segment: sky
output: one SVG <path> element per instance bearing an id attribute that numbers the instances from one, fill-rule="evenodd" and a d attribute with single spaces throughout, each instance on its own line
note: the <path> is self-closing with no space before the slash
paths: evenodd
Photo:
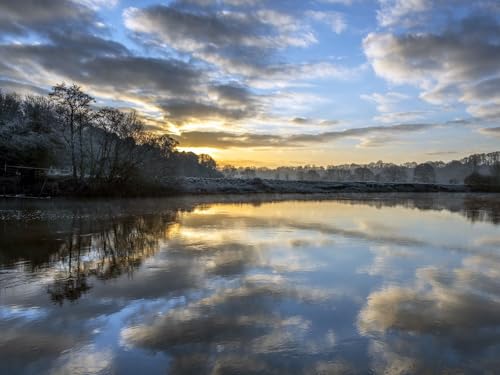
<path id="1" fill-rule="evenodd" d="M 294 165 L 327 165 L 378 161 L 397 162 L 459 159 L 472 153 L 500 150 L 500 1 L 496 0 L 201 0 L 156 1 L 106 0 L 0 0 L 0 90 L 27 94 L 46 94 L 57 82 L 76 83 L 95 98 L 97 104 L 137 110 L 150 131 L 172 134 L 180 142 L 180 149 L 209 154 L 221 164 L 265 166 Z"/>

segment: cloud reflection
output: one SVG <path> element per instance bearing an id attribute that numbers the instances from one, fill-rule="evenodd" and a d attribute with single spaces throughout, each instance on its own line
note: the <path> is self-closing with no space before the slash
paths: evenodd
<path id="1" fill-rule="evenodd" d="M 153 361 L 168 358 L 168 373 L 274 373 L 307 374 L 340 373 L 404 373 L 488 369 L 498 366 L 500 317 L 500 259 L 496 250 L 499 227 L 493 221 L 496 211 L 486 198 L 423 196 L 411 199 L 384 195 L 356 200 L 302 200 L 288 201 L 235 198 L 210 198 L 138 201 L 38 206 L 9 208 L 0 211 L 4 233 L 11 233 L 9 244 L 5 236 L 0 236 L 0 300 L 4 308 L 0 312 L 0 356 L 11 358 L 10 364 L 0 363 L 0 372 L 15 373 L 28 358 L 34 372 L 74 372 L 81 367 L 89 367 L 93 372 L 123 371 L 119 366 L 124 356 L 136 358 L 135 364 L 165 371 L 167 364 Z M 465 213 L 470 201 L 475 213 L 474 226 Z"/>
<path id="2" fill-rule="evenodd" d="M 461 267 L 445 270 L 434 267 L 418 268 L 414 287 L 389 286 L 370 294 L 358 318 L 358 329 L 362 335 L 373 338 L 371 345 L 372 357 L 376 368 L 382 373 L 423 372 L 438 368 L 444 371 L 463 366 L 472 371 L 491 369 L 498 365 L 498 354 L 500 350 L 500 286 L 498 268 L 500 264 L 487 257 L 477 256 L 465 258 Z M 470 358 L 468 364 L 461 363 L 461 358 Z M 431 350 L 436 350 L 440 355 L 433 354 Z"/>

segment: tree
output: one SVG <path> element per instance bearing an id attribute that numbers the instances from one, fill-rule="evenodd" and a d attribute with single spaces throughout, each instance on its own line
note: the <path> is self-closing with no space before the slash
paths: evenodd
<path id="1" fill-rule="evenodd" d="M 414 179 L 413 177 L 414 182 L 425 183 L 434 183 L 436 179 L 434 167 L 430 164 L 428 163 L 424 163 L 416 166 L 414 172 Z"/>
<path id="2" fill-rule="evenodd" d="M 309 169 L 305 174 L 305 180 L 312 181 L 318 181 L 320 178 L 320 176 L 317 171 L 313 169 Z"/>
<path id="3" fill-rule="evenodd" d="M 14 94 L 2 94 L 0 91 L 0 161 L 15 165 L 26 165 L 34 167 L 47 167 L 54 159 L 57 151 L 60 147 L 58 135 L 51 126 L 54 121 L 54 111 L 49 101 L 43 97 L 35 96 L 30 96 L 23 98 Z"/>
<path id="4" fill-rule="evenodd" d="M 346 169 L 340 169 L 335 167 L 331 167 L 326 170 L 325 176 L 327 180 L 340 182 L 343 181 L 347 181 L 351 180 L 351 174 L 350 170 Z"/>
<path id="5" fill-rule="evenodd" d="M 75 181 L 78 177 L 77 170 L 79 167 L 80 178 L 83 179 L 84 175 L 83 134 L 84 127 L 87 126 L 91 119 L 92 112 L 90 107 L 91 103 L 95 101 L 91 96 L 83 92 L 80 87 L 75 84 L 66 87 L 65 82 L 54 86 L 48 95 L 55 105 L 63 130 L 70 134 L 65 134 L 65 139 L 69 146 L 71 154 L 72 173 Z M 77 165 L 77 144 L 79 148 L 79 162 Z"/>
<path id="6" fill-rule="evenodd" d="M 496 161 L 490 168 L 490 173 L 495 184 L 500 185 L 500 162 Z"/>
<path id="7" fill-rule="evenodd" d="M 207 177 L 219 177 L 221 173 L 217 171 L 217 165 L 215 161 L 210 155 L 204 154 L 200 154 L 198 157 L 198 162 L 200 166 L 201 171 L 200 172 Z"/>
<path id="8" fill-rule="evenodd" d="M 400 166 L 394 165 L 390 165 L 383 168 L 381 172 L 377 176 L 377 180 L 383 182 L 406 182 L 408 176 L 405 168 Z"/>
<path id="9" fill-rule="evenodd" d="M 374 179 L 374 174 L 369 168 L 365 167 L 359 167 L 355 169 L 353 173 L 353 177 L 355 181 L 373 181 Z"/>
<path id="10" fill-rule="evenodd" d="M 178 168 L 183 169 L 183 167 L 174 165 L 180 160 L 182 162 L 182 158 L 176 158 L 176 149 L 178 142 L 170 136 L 165 134 L 159 135 L 147 132 L 143 132 L 138 136 L 137 140 L 139 147 L 139 153 L 143 172 L 150 178 L 156 179 L 162 177 L 174 175 Z"/>
<path id="11" fill-rule="evenodd" d="M 136 172 L 142 161 L 139 156 L 137 143 L 144 133 L 144 125 L 137 116 L 135 112 L 126 113 L 116 109 L 108 107 L 104 107 L 97 112 L 93 123 L 93 129 L 89 127 L 89 155 L 91 176 L 97 179 L 104 178 L 109 182 L 119 180 L 123 181 L 127 179 Z"/>

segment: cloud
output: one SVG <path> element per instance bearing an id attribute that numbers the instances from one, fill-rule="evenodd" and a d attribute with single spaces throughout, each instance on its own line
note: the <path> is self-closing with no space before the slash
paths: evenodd
<path id="1" fill-rule="evenodd" d="M 310 124 L 311 122 L 311 120 L 307 118 L 299 117 L 295 117 L 297 118 L 293 118 L 292 121 L 293 123 L 302 125 L 305 124 Z"/>
<path id="2" fill-rule="evenodd" d="M 381 147 L 386 145 L 390 143 L 393 144 L 398 142 L 397 138 L 396 138 L 392 136 L 388 135 L 386 136 L 373 136 L 365 138 L 363 138 L 359 145 L 360 148 L 366 148 Z"/>
<path id="3" fill-rule="evenodd" d="M 323 3 L 334 4 L 350 5 L 356 0 L 318 0 Z"/>
<path id="4" fill-rule="evenodd" d="M 499 3 L 495 0 L 485 0 L 473 2 L 466 0 L 455 0 L 451 3 L 447 0 L 378 0 L 380 7 L 377 13 L 377 19 L 380 26 L 393 28 L 400 27 L 417 27 L 426 24 L 430 24 L 430 19 L 434 16 L 440 17 L 444 15 L 446 19 L 453 15 L 453 11 L 459 14 L 462 12 L 465 13 L 484 12 L 493 14 L 500 9 Z"/>
<path id="5" fill-rule="evenodd" d="M 184 132 L 178 137 L 181 147 L 211 147 L 224 149 L 238 147 L 298 147 L 318 143 L 325 143 L 344 138 L 353 138 L 358 139 L 371 134 L 388 134 L 392 135 L 397 134 L 403 135 L 409 133 L 417 132 L 429 129 L 439 125 L 434 124 L 408 124 L 404 125 L 382 126 L 375 126 L 360 128 L 356 128 L 339 131 L 324 132 L 317 134 L 297 134 L 288 136 L 284 136 L 271 134 L 235 133 L 216 131 L 192 131 Z"/>
<path id="6" fill-rule="evenodd" d="M 317 21 L 325 23 L 330 26 L 331 30 L 338 34 L 342 33 L 346 28 L 347 26 L 344 15 L 338 12 L 314 11 L 308 11 L 305 15 Z"/>
<path id="7" fill-rule="evenodd" d="M 123 12 L 126 27 L 137 36 L 143 43 L 173 50 L 193 57 L 219 69 L 219 74 L 229 74 L 246 79 L 260 88 L 265 82 L 272 87 L 283 86 L 290 82 L 305 79 L 313 79 L 327 76 L 337 78 L 352 76 L 356 69 L 343 68 L 326 61 L 287 63 L 279 54 L 288 48 L 306 48 L 318 42 L 313 29 L 307 22 L 291 14 L 273 9 L 260 7 L 243 12 L 237 9 L 230 11 L 220 9 L 215 6 L 201 6 L 196 2 L 197 7 L 185 7 L 178 3 L 174 3 L 167 6 L 159 5 L 143 8 L 128 8 Z M 328 22 L 338 32 L 343 31 L 342 16 L 333 12 L 313 12 L 308 15 L 315 20 Z"/>
<path id="8" fill-rule="evenodd" d="M 248 88 L 239 84 L 235 83 L 236 84 L 216 84 L 210 88 L 212 94 L 214 94 L 218 103 L 227 104 L 233 104 L 246 105 L 254 100 L 253 95 Z"/>
<path id="9" fill-rule="evenodd" d="M 269 62 L 275 50 L 291 46 L 304 47 L 316 42 L 313 32 L 299 20 L 288 14 L 269 9 L 261 9 L 253 12 L 241 13 L 236 11 L 226 12 L 210 9 L 198 9 L 192 11 L 178 7 L 174 4 L 169 6 L 158 5 L 145 8 L 129 8 L 124 11 L 125 26 L 130 30 L 141 35 L 143 39 L 152 38 L 158 43 L 167 45 L 179 51 L 191 54 L 196 57 L 223 68 L 227 65 L 235 64 L 237 66 L 248 64 L 256 69 Z"/>
<path id="10" fill-rule="evenodd" d="M 395 105 L 404 100 L 409 99 L 407 95 L 397 92 L 390 91 L 384 94 L 376 93 L 369 94 L 365 94 L 361 95 L 362 99 L 376 103 L 377 107 L 376 107 L 379 112 L 389 112 L 394 111 Z"/>
<path id="11" fill-rule="evenodd" d="M 5 56 L 4 61 L 7 67 L 3 73 L 20 82 L 31 82 L 40 86 L 49 86 L 58 81 L 63 80 L 73 81 L 102 93 L 108 93 L 118 98 L 125 96 L 133 97 L 139 100 L 148 101 L 148 97 L 168 94 L 180 96 L 193 93 L 196 87 L 202 83 L 203 75 L 202 71 L 191 65 L 177 60 L 134 56 L 121 44 L 94 36 L 83 34 L 77 34 L 68 37 L 60 35 L 54 36 L 50 44 L 34 45 L 30 44 L 14 45 L 0 45 L 0 53 Z"/>
<path id="12" fill-rule="evenodd" d="M 462 103 L 466 104 L 468 112 L 477 117 L 486 118 L 498 118 L 500 114 L 497 109 L 500 102 L 500 91 L 498 83 L 500 75 L 500 22 L 492 14 L 487 1 L 479 5 L 480 2 L 468 9 L 465 16 L 443 16 L 451 12 L 451 3 L 438 1 L 433 4 L 428 0 L 416 0 L 411 2 L 395 1 L 382 1 L 382 11 L 386 5 L 398 15 L 397 19 L 406 15 L 413 19 L 415 12 L 425 14 L 426 22 L 416 25 L 415 28 L 396 33 L 386 31 L 369 33 L 363 40 L 364 51 L 376 74 L 392 83 L 415 85 L 421 89 L 421 98 L 435 105 L 450 105 Z M 382 25 L 393 24 L 385 20 Z"/>
<path id="13" fill-rule="evenodd" d="M 346 68 L 327 61 L 305 61 L 287 62 L 281 52 L 289 48 L 304 48 L 318 42 L 309 19 L 299 19 L 294 12 L 278 10 L 259 0 L 227 0 L 216 2 L 201 0 L 179 0 L 166 5 L 153 5 L 142 8 L 128 8 L 123 11 L 124 24 L 134 37 L 155 53 L 145 53 L 129 48 L 129 41 L 112 39 L 113 34 L 99 17 L 100 12 L 117 6 L 117 0 L 54 1 L 47 4 L 30 0 L 21 0 L 15 3 L 0 4 L 0 36 L 23 36 L 14 43 L 9 38 L 0 47 L 0 76 L 6 90 L 19 89 L 23 92 L 42 93 L 59 81 L 75 82 L 98 99 L 99 103 L 106 102 L 126 108 L 136 108 L 155 130 L 172 130 L 187 123 L 200 127 L 205 121 L 214 126 L 234 124 L 241 129 L 247 120 L 258 122 L 264 119 L 276 119 L 281 124 L 291 124 L 281 115 L 276 115 L 277 105 L 284 104 L 282 93 L 275 90 L 305 81 L 328 78 L 350 79 L 358 74 L 359 68 Z M 326 22 L 336 22 L 334 12 L 324 15 L 312 14 L 313 18 L 320 18 Z M 257 90 L 266 90 L 265 94 L 256 95 Z M 316 119 L 313 125 L 318 125 L 321 120 Z"/>
<path id="14" fill-rule="evenodd" d="M 0 87 L 3 92 L 11 92 L 23 95 L 28 95 L 34 93 L 40 95 L 45 95 L 48 93 L 39 87 L 32 85 L 9 80 L 0 79 Z"/>
<path id="15" fill-rule="evenodd" d="M 165 117 L 178 124 L 182 124 L 186 122 L 195 121 L 219 120 L 222 121 L 238 120 L 249 117 L 253 113 L 250 107 L 232 108 L 214 103 L 203 103 L 190 100 L 186 101 L 178 100 L 173 99 L 164 103 L 160 106 L 166 111 Z"/>
<path id="16" fill-rule="evenodd" d="M 333 126 L 337 125 L 341 122 L 337 120 L 324 120 L 311 118 L 301 117 L 296 117 L 290 120 L 293 124 L 300 125 L 306 125 L 325 126 Z"/>
<path id="17" fill-rule="evenodd" d="M 394 26 L 402 23 L 407 25 L 411 22 L 412 23 L 416 22 L 415 15 L 419 15 L 421 13 L 430 9 L 433 1 L 427 0 L 379 0 L 380 8 L 377 12 L 377 20 L 381 26 Z"/>
<path id="18" fill-rule="evenodd" d="M 104 98 L 123 101 L 147 111 L 155 111 L 163 114 L 167 121 L 179 124 L 193 118 L 198 121 L 215 117 L 224 121 L 239 119 L 254 113 L 256 104 L 253 94 L 244 86 L 240 84 L 212 82 L 208 71 L 196 65 L 171 58 L 159 58 L 139 56 L 135 55 L 120 43 L 97 36 L 84 33 L 75 33 L 68 35 L 55 33 L 50 35 L 50 43 L 42 44 L 0 44 L 0 52 L 4 58 L 0 67 L 0 75 L 8 77 L 6 88 L 22 87 L 31 92 L 42 92 L 58 81 L 71 81 L 81 85 L 92 94 Z M 204 102 L 199 101 L 202 96 Z"/>
<path id="19" fill-rule="evenodd" d="M 426 111 L 407 111 L 405 112 L 395 112 L 383 113 L 374 117 L 373 119 L 380 122 L 387 123 L 407 122 L 416 120 L 421 119 L 430 112 Z"/>
<path id="20" fill-rule="evenodd" d="M 90 2 L 81 2 L 65 0 L 38 1 L 36 0 L 19 0 L 17 1 L 4 1 L 0 3 L 0 40 L 2 33 L 17 35 L 26 35 L 31 31 L 43 33 L 73 29 L 91 29 L 96 26 L 95 22 L 97 17 L 94 10 L 88 6 Z"/>
<path id="21" fill-rule="evenodd" d="M 479 130 L 482 134 L 488 135 L 496 137 L 500 137 L 500 127 L 493 127 L 489 128 L 483 128 Z"/>
<path id="22" fill-rule="evenodd" d="M 381 113 L 373 118 L 376 122 L 390 123 L 394 123 L 412 121 L 423 118 L 427 111 L 398 111 L 401 102 L 409 100 L 410 96 L 397 92 L 391 91 L 384 94 L 379 93 L 365 94 L 361 95 L 362 99 L 372 102 L 376 104 L 376 109 Z"/>
<path id="23" fill-rule="evenodd" d="M 451 155 L 459 153 L 456 151 L 437 151 L 435 152 L 427 152 L 426 155 L 434 156 L 445 155 Z"/>

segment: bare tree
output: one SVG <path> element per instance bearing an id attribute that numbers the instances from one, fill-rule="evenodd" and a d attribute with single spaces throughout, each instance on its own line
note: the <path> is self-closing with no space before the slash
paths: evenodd
<path id="1" fill-rule="evenodd" d="M 65 131 L 70 133 L 65 135 L 65 139 L 69 146 L 71 154 L 72 172 L 74 180 L 78 178 L 77 170 L 79 167 L 80 179 L 83 179 L 84 175 L 83 135 L 83 129 L 90 122 L 91 112 L 90 104 L 96 100 L 89 95 L 83 92 L 80 87 L 75 84 L 66 87 L 65 82 L 54 86 L 49 94 L 49 96 L 56 106 L 56 110 Z M 77 165 L 77 145 L 79 148 L 79 162 Z"/>
<path id="2" fill-rule="evenodd" d="M 98 131 L 97 142 L 90 142 L 91 168 L 91 174 L 98 179 L 104 177 L 109 181 L 120 179 L 124 180 L 133 173 L 141 161 L 138 157 L 137 150 L 137 143 L 144 133 L 144 125 L 137 116 L 135 112 L 126 113 L 110 107 L 104 107 L 99 110 L 95 116 L 94 127 Z"/>

